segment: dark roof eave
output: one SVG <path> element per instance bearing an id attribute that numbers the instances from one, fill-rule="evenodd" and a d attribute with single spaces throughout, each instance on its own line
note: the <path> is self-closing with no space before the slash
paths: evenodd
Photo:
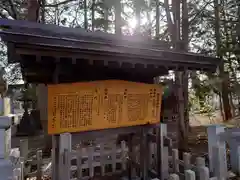
<path id="1" fill-rule="evenodd" d="M 11 42 L 12 44 L 13 42 L 15 47 L 24 46 L 37 46 L 43 49 L 42 50 L 46 48 L 56 52 L 62 50 L 71 52 L 74 51 L 84 52 L 93 54 L 97 52 L 105 56 L 110 55 L 118 54 L 125 58 L 133 56 L 136 57 L 140 57 L 145 63 L 149 61 L 153 61 L 157 62 L 162 61 L 161 63 L 167 62 L 176 64 L 181 63 L 191 64 L 197 68 L 203 64 L 207 69 L 207 64 L 211 70 L 214 66 L 215 68 L 223 62 L 220 59 L 191 53 L 187 53 L 172 51 L 164 49 L 160 49 L 155 46 L 151 46 L 152 42 L 149 40 L 150 43 L 145 43 L 142 47 L 142 40 L 133 38 L 128 40 L 123 36 L 120 38 L 116 36 L 104 33 L 97 32 L 86 32 L 80 29 L 68 28 L 60 27 L 53 25 L 46 25 L 24 21 L 0 20 L 0 25 L 11 26 L 0 31 L 0 35 L 4 41 L 9 43 L 9 49 L 13 50 Z M 124 38 L 124 43 L 122 41 Z M 144 46 L 147 44 L 149 46 Z"/>
<path id="2" fill-rule="evenodd" d="M 77 51 L 81 52 L 85 51 L 89 53 L 94 53 L 98 52 L 102 54 L 106 54 L 110 55 L 119 54 L 127 58 L 129 56 L 133 56 L 151 60 L 153 59 L 161 61 L 162 60 L 171 62 L 176 63 L 192 63 L 197 65 L 206 64 L 213 65 L 217 67 L 221 62 L 221 60 L 217 58 L 208 57 L 200 55 L 189 53 L 185 53 L 175 52 L 163 50 L 148 49 L 144 48 L 142 49 L 131 47 L 127 47 L 123 46 L 115 47 L 110 46 L 107 44 L 103 44 L 99 45 L 98 43 L 75 42 L 58 39 L 48 39 L 37 37 L 31 36 L 25 37 L 27 36 L 7 34 L 7 33 L 3 36 L 3 40 L 7 42 L 13 42 L 15 47 L 20 47 L 27 46 L 31 48 L 37 46 L 43 49 L 50 49 L 55 52 L 60 51 Z M 28 41 L 25 40 L 28 39 Z"/>
<path id="3" fill-rule="evenodd" d="M 54 37 L 83 40 L 90 40 L 100 42 L 108 42 L 108 43 L 121 45 L 126 44 L 130 44 L 144 46 L 151 46 L 155 47 L 160 46 L 158 47 L 164 48 L 162 47 L 168 48 L 170 47 L 170 43 L 166 41 L 153 40 L 152 38 L 150 41 L 148 37 L 132 36 L 118 36 L 114 34 L 102 32 L 100 31 L 94 32 L 90 32 L 85 30 L 81 28 L 69 28 L 55 25 L 51 24 L 42 24 L 33 22 L 18 20 L 0 19 L 0 34 L 1 32 L 1 26 L 3 30 L 3 31 L 7 32 L 12 32 L 24 34 L 40 35 L 45 36 Z"/>

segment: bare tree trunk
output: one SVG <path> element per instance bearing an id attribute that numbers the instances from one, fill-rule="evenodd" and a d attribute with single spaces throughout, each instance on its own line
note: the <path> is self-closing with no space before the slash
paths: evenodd
<path id="1" fill-rule="evenodd" d="M 224 112 L 225 115 L 224 120 L 228 120 L 232 118 L 231 109 L 229 102 L 228 91 L 228 84 L 227 79 L 228 79 L 224 70 L 224 63 L 222 63 L 219 68 L 220 72 L 221 80 L 222 78 L 222 96 Z M 220 24 L 219 9 L 219 5 L 218 0 L 214 0 L 214 6 L 215 12 L 214 10 L 215 16 L 215 35 L 217 50 L 217 56 L 220 58 L 222 58 L 221 51 L 220 53 L 221 48 L 220 31 Z"/>
<path id="2" fill-rule="evenodd" d="M 88 28 L 88 13 L 87 4 L 87 0 L 84 0 L 84 29 L 87 30 Z"/>
<path id="3" fill-rule="evenodd" d="M 46 0 L 42 0 L 41 3 L 42 1 L 41 8 L 41 23 L 43 23 L 44 25 L 46 17 L 45 16 L 45 10 Z"/>
<path id="4" fill-rule="evenodd" d="M 117 35 L 121 35 L 122 33 L 121 27 L 122 25 L 122 20 L 121 15 L 122 11 L 121 6 L 121 1 L 119 0 L 117 1 L 115 1 L 115 34 Z"/>
<path id="5" fill-rule="evenodd" d="M 224 114 L 223 105 L 221 93 L 219 95 L 219 101 L 220 105 L 219 106 L 222 118 L 224 121 L 225 115 Z"/>
<path id="6" fill-rule="evenodd" d="M 141 10 L 140 5 L 138 0 L 134 0 L 135 13 L 137 14 L 135 14 L 136 18 L 136 23 L 137 21 L 135 31 L 136 34 L 140 34 L 140 28 L 141 20 L 140 13 L 141 15 Z"/>
<path id="7" fill-rule="evenodd" d="M 95 31 L 95 8 L 96 0 L 92 0 L 92 10 L 91 14 L 92 18 L 92 31 Z"/>
<path id="8" fill-rule="evenodd" d="M 152 36 L 152 28 L 151 13 L 152 13 L 150 8 L 150 4 L 148 4 L 148 7 L 146 11 L 146 16 L 148 20 L 147 35 L 149 38 L 150 40 Z"/>
<path id="9" fill-rule="evenodd" d="M 239 3 L 237 3 L 238 9 L 238 14 L 237 12 L 238 16 L 238 29 L 237 27 L 238 33 L 237 32 L 238 36 L 238 40 L 240 40 L 240 1 L 236 1 Z M 240 42 L 238 42 L 238 46 L 240 46 Z"/>
<path id="10" fill-rule="evenodd" d="M 156 0 L 156 39 L 160 40 L 159 39 L 160 29 L 160 13 L 159 4 L 159 0 Z"/>
<path id="11" fill-rule="evenodd" d="M 185 95 L 187 95 L 187 92 L 186 87 L 188 90 L 188 86 L 186 78 L 187 74 L 184 73 L 186 72 L 176 72 L 176 82 L 178 86 L 178 104 L 179 108 L 178 109 L 179 119 L 178 126 L 179 130 L 178 143 L 178 147 L 180 151 L 185 151 L 185 153 L 188 149 L 187 135 L 188 133 L 188 125 L 186 126 L 185 118 L 186 110 L 186 106 L 185 108 L 186 102 Z M 172 1 L 174 2 L 175 14 L 175 27 L 177 31 L 175 33 L 177 34 L 176 39 L 175 45 L 175 49 L 179 51 L 181 50 L 180 43 L 181 39 L 180 26 L 181 21 L 180 20 L 180 0 L 175 0 L 177 1 Z M 184 33 L 185 42 L 186 41 L 188 41 L 188 29 L 187 32 L 182 32 Z M 184 14 L 185 16 L 185 12 L 183 12 Z"/>
<path id="12" fill-rule="evenodd" d="M 107 32 L 108 30 L 108 12 L 109 8 L 108 10 L 108 5 L 104 0 L 104 31 Z"/>
<path id="13" fill-rule="evenodd" d="M 238 96 L 238 116 L 240 116 L 240 98 Z"/>
<path id="14" fill-rule="evenodd" d="M 226 83 L 228 90 L 229 97 L 229 101 L 230 107 L 231 117 L 235 117 L 235 108 L 233 103 L 232 94 L 229 90 L 229 80 L 230 76 L 229 73 L 226 73 L 225 75 L 227 79 L 226 78 Z M 232 33 L 229 29 L 229 28 L 226 23 L 223 23 L 224 31 L 226 39 L 225 42 L 226 49 L 230 49 L 230 39 L 232 36 L 233 38 Z M 228 62 L 229 66 L 229 71 L 231 71 L 232 77 L 233 77 L 235 82 L 237 82 L 237 79 L 236 74 L 232 66 L 231 55 L 230 51 L 227 55 Z M 221 8 L 222 10 L 223 17 L 226 22 L 230 19 L 225 11 L 225 8 Z M 222 6 L 224 6 L 228 3 L 223 0 L 222 2 Z M 230 33 L 232 34 L 229 34 Z"/>
<path id="15" fill-rule="evenodd" d="M 189 28 L 188 15 L 188 11 L 187 0 L 182 0 L 182 35 L 183 47 L 183 51 L 188 52 L 188 42 Z M 189 125 L 189 113 L 188 100 L 189 96 L 188 89 L 188 84 L 189 74 L 187 70 L 184 73 L 183 81 L 183 85 L 184 103 L 184 107 L 185 111 L 184 112 L 184 116 L 185 124 L 186 134 L 188 134 L 190 126 Z M 182 44 L 181 42 L 180 46 Z"/>
<path id="16" fill-rule="evenodd" d="M 38 0 L 28 0 L 28 9 L 27 20 L 30 21 L 38 22 L 39 20 L 39 12 L 40 6 Z"/>
<path id="17" fill-rule="evenodd" d="M 187 135 L 188 133 L 186 125 L 184 117 L 185 115 L 185 106 L 184 108 L 185 102 L 184 95 L 183 80 L 184 72 L 180 72 L 178 71 L 176 72 L 175 73 L 175 80 L 177 85 L 178 93 L 177 92 L 178 98 L 178 112 L 179 116 L 178 123 L 178 147 L 181 152 L 187 152 L 188 150 L 188 137 Z"/>
<path id="18" fill-rule="evenodd" d="M 176 31 L 175 33 L 174 29 L 176 30 L 173 23 L 171 16 L 169 5 L 169 1 L 168 0 L 164 0 L 164 4 L 167 20 L 167 24 L 169 33 L 170 33 L 172 43 L 175 47 L 176 39 Z M 174 7 L 173 8 L 174 10 Z"/>

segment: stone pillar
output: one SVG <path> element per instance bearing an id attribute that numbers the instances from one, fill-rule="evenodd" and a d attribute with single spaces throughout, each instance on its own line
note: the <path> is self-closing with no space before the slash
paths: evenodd
<path id="1" fill-rule="evenodd" d="M 0 180 L 6 180 L 13 177 L 13 167 L 9 159 L 9 155 L 11 148 L 11 118 L 6 116 L 1 116 L 0 119 Z"/>
<path id="2" fill-rule="evenodd" d="M 7 115 L 11 114 L 11 101 L 9 97 L 4 97 L 3 100 L 3 115 L 5 116 L 9 116 Z"/>
<path id="3" fill-rule="evenodd" d="M 210 171 L 211 173 L 215 173 L 217 168 L 218 169 L 219 169 L 227 167 L 226 160 L 227 159 L 226 154 L 226 145 L 225 141 L 220 138 L 221 134 L 223 134 L 225 131 L 225 127 L 218 125 L 211 125 L 207 128 L 208 140 L 208 153 L 209 159 Z M 217 165 L 221 165 L 222 166 L 217 166 Z M 221 162 L 217 162 L 220 161 L 221 159 Z M 223 173 L 225 173 L 224 171 Z"/>

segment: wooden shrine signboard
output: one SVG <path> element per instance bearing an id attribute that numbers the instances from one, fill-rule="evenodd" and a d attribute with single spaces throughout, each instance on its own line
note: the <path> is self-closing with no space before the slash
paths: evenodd
<path id="1" fill-rule="evenodd" d="M 104 81 L 98 81 L 82 83 L 64 84 L 48 85 L 48 134 L 57 134 L 67 132 L 78 132 L 103 129 L 123 127 L 138 125 L 151 124 L 158 123 L 160 120 L 160 114 L 162 94 L 162 89 L 160 85 L 145 84 L 118 80 L 108 80 Z"/>

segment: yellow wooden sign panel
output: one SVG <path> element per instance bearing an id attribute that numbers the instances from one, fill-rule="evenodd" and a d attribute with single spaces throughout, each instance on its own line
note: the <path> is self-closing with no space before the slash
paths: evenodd
<path id="1" fill-rule="evenodd" d="M 160 120 L 160 112 L 162 93 L 162 86 L 116 80 L 108 80 L 104 81 L 98 81 L 82 83 L 48 85 L 48 134 L 57 134 L 67 132 L 79 132 L 93 130 L 105 129 L 138 125 L 158 123 Z"/>

